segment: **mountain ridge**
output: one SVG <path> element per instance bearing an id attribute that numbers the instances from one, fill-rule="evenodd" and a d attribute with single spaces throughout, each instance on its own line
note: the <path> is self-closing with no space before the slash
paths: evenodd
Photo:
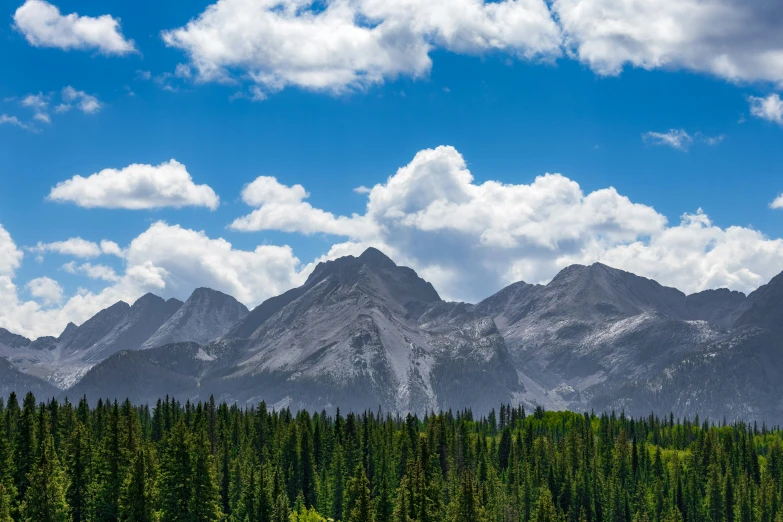
<path id="1" fill-rule="evenodd" d="M 720 410 L 783 420 L 783 407 L 761 406 L 761 399 L 783 405 L 783 397 L 771 384 L 783 368 L 776 353 L 783 348 L 775 334 L 783 323 L 783 273 L 749 295 L 723 288 L 688 294 L 649 279 L 599 263 L 567 266 L 546 285 L 515 282 L 476 304 L 444 302 L 433 286 L 407 267 L 399 266 L 377 249 L 368 249 L 358 257 L 348 256 L 317 264 L 303 285 L 273 297 L 249 311 L 230 296 L 210 289 L 198 289 L 142 343 L 110 343 L 112 350 L 102 351 L 67 384 L 75 391 L 92 385 L 91 392 L 124 378 L 118 360 L 140 368 L 126 368 L 142 384 L 141 367 L 151 375 L 168 375 L 177 366 L 171 392 L 197 398 L 211 390 L 225 399 L 247 402 L 264 399 L 271 404 L 305 408 L 340 407 L 373 408 L 380 404 L 389 411 L 423 411 L 447 407 L 482 407 L 499 401 L 568 409 L 615 408 L 641 414 L 671 406 L 687 412 L 695 400 L 709 413 Z M 69 325 L 59 337 L 30 341 L 0 329 L 0 356 L 15 352 L 2 341 L 11 338 L 21 351 L 51 354 L 112 328 L 123 332 L 123 321 L 111 323 L 129 305 L 116 303 L 79 327 Z M 711 386 L 708 374 L 735 383 L 732 394 L 705 396 Z M 743 373 L 759 372 L 769 377 L 742 389 Z M 149 294 L 138 301 L 177 304 Z M 120 389 L 135 390 L 127 378 Z M 698 368 L 701 374 L 689 377 L 688 368 Z M 215 329 L 203 325 L 218 316 Z"/>

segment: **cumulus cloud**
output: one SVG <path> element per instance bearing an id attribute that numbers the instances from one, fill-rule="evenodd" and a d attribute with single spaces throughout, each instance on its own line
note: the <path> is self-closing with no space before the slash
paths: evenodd
<path id="1" fill-rule="evenodd" d="M 222 0 L 211 5 L 185 26 L 162 32 L 165 43 L 186 52 L 199 81 L 241 82 L 245 78 L 253 79 L 246 98 L 259 99 L 288 86 L 339 93 L 376 84 L 398 76 L 421 77 L 430 73 L 432 51 L 442 49 L 461 54 L 503 53 L 518 59 L 551 61 L 563 55 L 581 61 L 601 76 L 618 74 L 627 66 L 649 69 L 677 69 L 709 74 L 732 81 L 769 81 L 783 85 L 783 33 L 779 30 L 783 9 L 779 3 L 756 0 L 664 0 L 652 3 L 645 0 L 428 0 L 330 0 L 322 3 L 311 0 Z"/>
<path id="2" fill-rule="evenodd" d="M 779 209 L 783 208 L 783 194 L 781 194 L 771 203 L 770 204 L 770 208 L 775 209 Z"/>
<path id="3" fill-rule="evenodd" d="M 48 253 L 54 253 L 81 258 L 87 258 L 96 257 L 102 254 L 102 250 L 98 244 L 90 241 L 85 240 L 80 237 L 76 237 L 61 241 L 57 241 L 49 243 L 38 242 L 36 246 L 29 247 L 29 251 L 41 254 Z"/>
<path id="4" fill-rule="evenodd" d="M 362 228 L 363 220 L 357 216 L 348 217 L 336 217 L 332 214 L 313 207 L 303 200 L 310 196 L 301 185 L 287 186 L 280 184 L 274 177 L 260 176 L 242 190 L 242 200 L 249 205 L 259 207 L 250 214 L 235 220 L 229 227 L 235 230 L 242 231 L 277 230 L 309 234 L 322 233 L 345 235 L 348 229 Z"/>
<path id="5" fill-rule="evenodd" d="M 0 226 L 0 326 L 29 337 L 59 334 L 68 322 L 81 323 L 99 311 L 121 300 L 130 303 L 149 291 L 165 297 L 187 298 L 195 287 L 207 286 L 232 295 L 252 307 L 269 298 L 303 282 L 307 274 L 301 271 L 301 264 L 288 246 L 261 245 L 251 250 L 239 250 L 222 238 L 210 238 L 205 233 L 157 221 L 122 249 L 115 243 L 105 241 L 100 244 L 104 255 L 114 250 L 123 253 L 123 271 L 119 272 L 106 265 L 70 262 L 61 267 L 67 272 L 106 282 L 108 286 L 97 292 L 81 290 L 70 296 L 57 295 L 54 289 L 60 286 L 54 281 L 35 280 L 23 285 L 35 299 L 24 300 L 14 280 L 14 274 L 24 255 L 5 230 Z"/>
<path id="6" fill-rule="evenodd" d="M 104 15 L 96 17 L 80 16 L 76 13 L 62 15 L 56 6 L 43 0 L 27 0 L 14 14 L 14 25 L 25 37 L 30 45 L 38 47 L 51 47 L 65 50 L 78 49 L 94 49 L 105 54 L 127 54 L 135 51 L 134 42 L 125 38 L 121 33 L 119 20 L 109 15 Z"/>
<path id="7" fill-rule="evenodd" d="M 241 197 L 253 209 L 234 227 L 243 230 L 278 230 L 306 234 L 322 233 L 336 238 L 326 254 L 303 265 L 288 246 L 261 245 L 252 249 L 238 249 L 225 239 L 165 222 L 156 222 L 126 245 L 103 242 L 90 249 L 121 256 L 123 270 L 86 262 L 65 264 L 64 270 L 105 281 L 107 286 L 98 292 L 81 291 L 63 298 L 60 305 L 46 307 L 40 300 L 22 300 L 13 278 L 23 256 L 8 234 L 0 232 L 0 326 L 30 336 L 57 333 L 70 321 L 80 323 L 120 299 L 130 303 L 150 290 L 164 297 L 186 298 L 197 286 L 209 286 L 237 297 L 250 307 L 303 282 L 318 261 L 360 253 L 370 245 L 381 249 L 401 264 L 408 265 L 434 284 L 446 299 L 476 301 L 517 280 L 544 284 L 568 264 L 601 262 L 651 278 L 689 293 L 709 288 L 726 287 L 748 292 L 783 270 L 783 239 L 770 238 L 748 226 L 718 227 L 702 209 L 684 214 L 673 224 L 649 205 L 630 200 L 611 187 L 585 192 L 578 183 L 561 174 L 543 174 L 526 183 L 507 184 L 492 180 L 478 183 L 458 150 L 446 146 L 421 151 L 384 181 L 366 190 L 367 205 L 363 213 L 344 217 L 309 205 L 307 189 L 299 185 L 288 186 L 271 177 L 260 177 L 245 187 Z"/>
<path id="8" fill-rule="evenodd" d="M 256 84 L 250 91 L 256 99 L 290 85 L 307 89 L 337 92 L 360 88 L 402 75 L 416 77 L 427 75 L 431 66 L 430 52 L 437 47 L 460 53 L 480 54 L 489 51 L 501 51 L 526 59 L 548 59 L 560 55 L 560 34 L 544 0 L 503 0 L 497 3 L 480 0 L 432 0 L 428 2 L 409 0 L 375 0 L 315 2 L 311 0 L 263 0 L 256 2 L 241 0 L 223 0 L 210 6 L 197 18 L 183 27 L 163 32 L 165 43 L 187 52 L 198 79 L 205 81 L 232 81 L 246 73 Z"/>
<path id="9" fill-rule="evenodd" d="M 83 263 L 78 265 L 72 261 L 63 265 L 62 269 L 71 274 L 82 274 L 92 279 L 96 279 L 111 282 L 116 282 L 120 280 L 113 268 L 106 265 L 87 263 Z"/>
<path id="10" fill-rule="evenodd" d="M 260 194 L 286 194 L 278 199 L 265 196 L 244 198 L 248 204 L 260 207 L 238 221 L 248 230 L 277 229 L 305 233 L 321 232 L 345 237 L 347 241 L 335 244 L 323 259 L 358 253 L 372 245 L 415 269 L 449 299 L 476 301 L 514 281 L 546 282 L 568 264 L 600 261 L 650 277 L 688 292 L 723 286 L 748 292 L 783 270 L 783 240 L 767 238 L 758 231 L 745 227 L 717 228 L 702 211 L 684 215 L 680 223 L 672 225 L 652 207 L 631 201 L 611 187 L 585 193 L 577 183 L 560 174 L 542 174 L 528 184 L 504 184 L 493 180 L 477 185 L 463 158 L 452 146 L 420 151 L 410 163 L 369 190 L 365 214 L 345 217 L 320 210 L 301 208 L 307 193 L 303 187 L 279 187 L 267 178 L 261 185 L 270 188 Z"/>
<path id="11" fill-rule="evenodd" d="M 48 277 L 41 277 L 29 281 L 25 286 L 33 297 L 39 300 L 46 307 L 57 305 L 62 301 L 64 292 L 62 288 L 58 282 Z"/>
<path id="12" fill-rule="evenodd" d="M 108 168 L 87 177 L 77 175 L 70 179 L 59 183 L 51 189 L 48 199 L 59 202 L 70 202 L 82 207 L 91 208 L 151 209 L 167 207 L 202 206 L 215 210 L 219 204 L 219 198 L 208 185 L 196 185 L 184 165 L 173 159 L 156 166 L 145 164 L 133 164 L 119 170 Z"/>
<path id="13" fill-rule="evenodd" d="M 779 30 L 783 7 L 779 2 L 767 2 L 760 0 L 665 0 L 654 2 L 643 0 L 554 0 L 551 6 L 564 32 L 564 44 L 572 55 L 602 75 L 619 74 L 626 65 L 648 69 L 681 69 L 710 74 L 733 81 L 760 81 L 783 82 L 783 33 Z"/>
<path id="14" fill-rule="evenodd" d="M 758 118 L 764 119 L 768 121 L 783 125 L 783 101 L 778 94 L 773 93 L 766 97 L 749 97 L 751 115 Z"/>
<path id="15" fill-rule="evenodd" d="M 0 224 L 0 276 L 4 276 L 13 275 L 15 271 L 20 265 L 24 255 L 23 251 L 18 248 L 14 242 L 9 232 Z"/>

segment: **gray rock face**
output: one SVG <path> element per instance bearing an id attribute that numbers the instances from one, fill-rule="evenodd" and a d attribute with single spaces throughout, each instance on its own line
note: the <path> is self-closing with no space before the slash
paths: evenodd
<path id="1" fill-rule="evenodd" d="M 130 306 L 121 301 L 100 312 L 80 326 L 70 323 L 59 337 L 41 337 L 15 350 L 8 350 L 0 346 L 0 354 L 24 372 L 45 379 L 57 387 L 66 388 L 72 385 L 95 364 L 121 350 L 136 350 L 170 318 L 183 304 L 174 298 L 167 301 L 148 293 Z"/>
<path id="2" fill-rule="evenodd" d="M 28 347 L 32 341 L 20 335 L 15 334 L 3 328 L 0 328 L 0 345 L 9 350 Z"/>
<path id="3" fill-rule="evenodd" d="M 374 248 L 357 257 L 349 256 L 318 265 L 303 286 L 268 300 L 250 312 L 230 296 L 207 289 L 197 289 L 185 304 L 146 295 L 131 306 L 119 302 L 79 327 L 70 324 L 60 337 L 29 340 L 0 329 L 0 354 L 18 369 L 66 387 L 77 383 L 66 392 L 151 402 L 166 393 L 182 398 L 216 398 L 247 403 L 265 400 L 271 406 L 314 409 L 382 409 L 399 412 L 470 407 L 482 413 L 504 401 L 562 409 L 624 410 L 631 415 L 669 414 L 783 423 L 783 273 L 748 296 L 721 288 L 689 295 L 639 276 L 600 264 L 567 267 L 545 286 L 516 282 L 476 305 L 444 302 L 432 286 L 407 267 L 400 267 Z"/>
<path id="4" fill-rule="evenodd" d="M 634 415 L 656 413 L 733 419 L 783 421 L 783 394 L 776 383 L 783 377 L 783 274 L 777 277 L 748 296 L 723 289 L 706 291 L 688 296 L 638 276 L 597 264 L 589 267 L 569 266 L 548 284 L 540 287 L 517 282 L 476 306 L 493 317 L 505 339 L 527 392 L 518 396 L 521 401 L 553 408 L 623 410 Z"/>
<path id="5" fill-rule="evenodd" d="M 174 299 L 165 300 L 152 294 L 146 294 L 137 300 L 125 313 L 121 320 L 116 323 L 113 328 L 96 342 L 86 347 L 78 347 L 87 352 L 83 355 L 82 360 L 93 362 L 98 362 L 119 351 L 126 350 L 138 350 L 184 305 L 181 301 Z M 68 348 L 73 350 L 75 342 L 68 343 Z"/>
<path id="6" fill-rule="evenodd" d="M 31 390 L 39 399 L 50 398 L 56 396 L 59 390 L 45 381 L 36 377 L 29 375 L 18 370 L 6 359 L 0 358 L 0 396 L 7 398 L 12 391 L 22 396 Z"/>
<path id="7" fill-rule="evenodd" d="M 167 344 L 185 342 L 193 342 L 204 344 L 222 335 L 236 323 L 248 314 L 248 309 L 231 296 L 208 288 L 200 288 L 195 290 L 185 303 L 140 346 L 143 350 Z"/>
<path id="8" fill-rule="evenodd" d="M 251 402 L 260 400 L 296 408 L 358 409 L 382 407 L 388 411 L 413 411 L 422 413 L 431 409 L 468 406 L 486 410 L 522 391 L 503 339 L 490 317 L 476 313 L 471 305 L 444 303 L 432 286 L 406 267 L 399 267 L 377 250 L 371 249 L 358 258 L 350 256 L 319 265 L 301 288 L 295 289 L 262 304 L 232 327 L 220 340 L 203 346 L 178 344 L 132 354 L 118 354 L 92 369 L 75 389 L 96 382 L 114 382 L 120 376 L 108 370 L 121 356 L 147 369 L 144 375 L 177 373 L 173 387 L 190 397 L 214 395 L 226 399 Z M 141 383 L 119 386 L 141 392 Z M 189 378 L 199 385 L 184 391 Z M 114 375 L 102 381 L 97 375 Z"/>

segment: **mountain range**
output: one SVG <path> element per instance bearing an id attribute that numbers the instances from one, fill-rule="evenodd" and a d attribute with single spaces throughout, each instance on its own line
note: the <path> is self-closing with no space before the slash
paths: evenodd
<path id="1" fill-rule="evenodd" d="M 503 402 L 556 409 L 624 411 L 635 416 L 651 413 L 779 422 L 783 421 L 783 392 L 778 385 L 783 375 L 783 273 L 749 295 L 722 289 L 688 295 L 648 279 L 601 264 L 568 266 L 545 286 L 516 282 L 477 304 L 445 302 L 433 287 L 408 267 L 399 266 L 377 249 L 368 249 L 359 257 L 348 256 L 319 264 L 302 286 L 267 300 L 251 311 L 230 296 L 207 288 L 196 289 L 186 302 L 146 294 L 131 305 L 120 301 L 79 326 L 69 324 L 60 336 L 30 340 L 0 328 L 0 393 L 32 389 L 36 394 L 126 398 L 146 403 L 168 394 L 183 400 L 209 398 L 246 403 L 264 401 L 275 407 L 357 410 L 382 407 L 385 411 L 422 413 L 430 410 L 472 408 L 483 413 Z"/>

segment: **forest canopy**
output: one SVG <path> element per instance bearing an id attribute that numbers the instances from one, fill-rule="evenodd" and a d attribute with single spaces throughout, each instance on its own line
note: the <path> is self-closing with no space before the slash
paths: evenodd
<path id="1" fill-rule="evenodd" d="M 245 408 L 227 404 L 179 402 L 166 397 L 152 407 L 100 400 L 91 408 L 87 400 L 38 402 L 31 393 L 20 399 L 14 394 L 0 401 L 0 522 L 185 521 L 362 522 L 783 522 L 783 433 L 763 426 L 656 417 L 634 419 L 622 415 L 535 411 L 529 416 L 521 406 L 502 405 L 479 419 L 469 410 L 432 413 L 423 418 L 372 411 L 343 414 L 269 409 L 264 403 Z"/>

